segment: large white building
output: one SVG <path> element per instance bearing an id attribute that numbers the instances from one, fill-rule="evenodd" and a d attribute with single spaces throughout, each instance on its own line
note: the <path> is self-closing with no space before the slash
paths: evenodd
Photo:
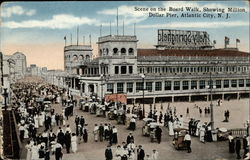
<path id="1" fill-rule="evenodd" d="M 138 49 L 137 46 L 138 41 L 136 36 L 111 35 L 99 37 L 98 42 L 98 57 L 94 59 L 90 58 L 87 60 L 79 57 L 79 54 L 86 56 L 92 57 L 91 47 L 87 51 L 82 49 L 80 54 L 79 48 L 83 48 L 86 46 L 65 46 L 64 51 L 66 65 L 65 70 L 70 71 L 69 75 L 64 77 L 63 84 L 67 85 L 73 90 L 77 90 L 86 95 L 94 93 L 99 97 L 103 98 L 108 93 L 122 93 L 127 95 L 128 103 L 142 100 L 142 92 L 144 89 L 146 102 L 155 103 L 153 102 L 166 101 L 170 102 L 177 101 L 185 101 L 208 100 L 212 89 L 213 98 L 216 99 L 248 97 L 249 95 L 250 79 L 249 75 L 250 69 L 250 59 L 249 53 L 239 51 L 236 48 L 232 49 L 227 48 L 219 49 L 215 49 L 209 39 L 209 35 L 205 32 L 192 31 L 158 30 L 158 43 L 155 48 L 149 49 Z M 190 35 L 193 39 L 186 38 Z M 164 39 L 159 38 L 161 35 Z M 172 31 L 172 34 L 167 33 Z M 172 35 L 174 37 L 167 37 Z"/>

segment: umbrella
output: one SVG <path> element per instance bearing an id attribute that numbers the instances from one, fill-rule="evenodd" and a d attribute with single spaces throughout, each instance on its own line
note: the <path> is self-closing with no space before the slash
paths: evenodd
<path id="1" fill-rule="evenodd" d="M 225 128 L 219 128 L 219 131 L 223 132 L 227 132 L 227 129 Z"/>
<path id="2" fill-rule="evenodd" d="M 149 121 L 156 121 L 154 119 L 150 118 L 145 118 L 142 120 L 146 122 Z"/>

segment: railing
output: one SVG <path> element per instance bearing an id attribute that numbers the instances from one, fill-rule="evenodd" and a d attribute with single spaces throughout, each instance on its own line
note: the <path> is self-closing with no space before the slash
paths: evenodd
<path id="1" fill-rule="evenodd" d="M 3 123 L 4 129 L 3 133 L 4 139 L 4 148 L 3 146 L 4 151 L 4 155 L 6 158 L 17 159 L 19 158 L 20 154 L 20 147 L 21 145 L 19 137 L 17 133 L 18 130 L 17 129 L 15 117 L 13 111 L 3 111 L 4 119 Z"/>
<path id="2" fill-rule="evenodd" d="M 228 132 L 231 132 L 233 136 L 242 136 L 247 135 L 247 129 L 245 128 L 236 128 L 234 129 L 229 129 Z"/>

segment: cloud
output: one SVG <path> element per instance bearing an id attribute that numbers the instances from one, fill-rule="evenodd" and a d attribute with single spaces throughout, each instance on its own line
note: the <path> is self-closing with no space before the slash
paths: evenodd
<path id="1" fill-rule="evenodd" d="M 176 22 L 161 24 L 143 25 L 137 25 L 137 28 L 166 28 L 164 27 L 168 26 L 168 28 L 223 28 L 234 27 L 238 27 L 249 26 L 249 23 L 245 21 L 239 21 L 227 22 L 223 22 L 219 21 L 221 22 Z"/>
<path id="2" fill-rule="evenodd" d="M 35 14 L 36 12 L 36 10 L 32 9 L 24 9 L 23 7 L 19 6 L 10 6 L 12 7 L 1 8 L 1 16 L 6 17 L 11 17 L 13 15 L 24 15 L 31 16 Z"/>
<path id="3" fill-rule="evenodd" d="M 118 16 L 122 18 L 119 19 L 122 21 L 124 20 L 124 24 L 127 25 L 133 24 L 134 23 L 138 23 L 147 19 L 148 11 L 135 11 L 135 7 L 142 8 L 150 8 L 147 6 L 131 6 L 123 5 L 118 7 Z M 103 15 L 110 15 L 112 16 L 117 15 L 117 8 L 113 8 L 111 9 L 105 9 L 97 12 L 98 14 Z"/>
<path id="4" fill-rule="evenodd" d="M 43 20 L 28 20 L 19 22 L 13 21 L 4 22 L 3 25 L 4 27 L 11 28 L 41 28 L 60 29 L 64 29 L 71 28 L 78 25 L 86 24 L 91 25 L 99 22 L 95 19 L 91 19 L 87 17 L 77 17 L 72 15 L 64 14 L 60 14 L 58 15 L 54 15 L 51 19 Z"/>

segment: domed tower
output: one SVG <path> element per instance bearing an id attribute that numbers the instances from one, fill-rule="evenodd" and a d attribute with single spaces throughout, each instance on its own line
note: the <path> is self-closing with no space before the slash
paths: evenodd
<path id="1" fill-rule="evenodd" d="M 137 40 L 136 36 L 120 35 L 109 35 L 107 36 L 99 37 L 97 42 L 98 46 L 99 63 L 100 67 L 100 74 L 107 75 L 126 75 L 137 74 L 137 44 L 138 40 Z"/>

